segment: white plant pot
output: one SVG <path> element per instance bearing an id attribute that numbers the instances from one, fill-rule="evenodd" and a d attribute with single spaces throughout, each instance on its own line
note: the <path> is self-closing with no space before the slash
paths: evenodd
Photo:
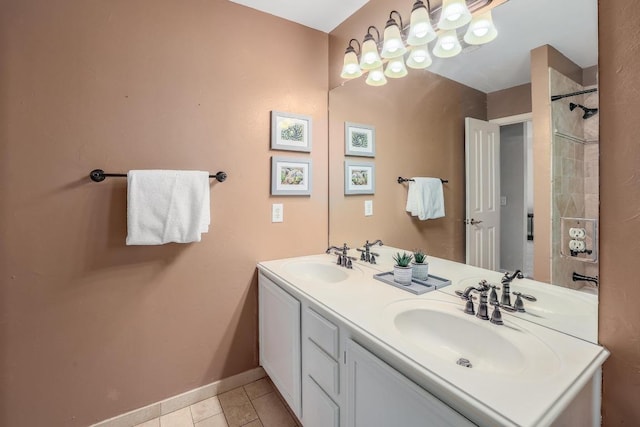
<path id="1" fill-rule="evenodd" d="M 419 280 L 426 281 L 428 278 L 429 270 L 429 266 L 428 262 L 425 262 L 420 264 L 418 263 L 413 263 L 412 266 L 412 277 Z"/>
<path id="2" fill-rule="evenodd" d="M 412 267 L 401 267 L 396 265 L 393 270 L 394 276 L 394 281 L 399 284 L 407 286 L 411 284 L 412 276 Z"/>

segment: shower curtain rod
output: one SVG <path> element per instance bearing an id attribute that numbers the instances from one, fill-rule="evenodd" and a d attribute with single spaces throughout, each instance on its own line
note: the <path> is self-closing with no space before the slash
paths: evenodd
<path id="1" fill-rule="evenodd" d="M 599 89 L 595 88 L 591 88 L 593 89 L 589 89 L 581 91 L 560 95 L 555 95 L 551 96 L 551 101 L 555 101 L 563 98 L 575 96 L 588 93 L 596 92 Z"/>

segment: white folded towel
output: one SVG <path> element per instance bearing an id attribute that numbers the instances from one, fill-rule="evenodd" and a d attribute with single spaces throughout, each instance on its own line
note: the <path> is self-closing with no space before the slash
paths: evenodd
<path id="1" fill-rule="evenodd" d="M 413 181 L 409 181 L 408 195 L 407 198 L 406 211 L 422 220 L 439 218 L 445 216 L 444 201 L 442 181 L 438 178 L 413 177 Z"/>
<path id="2" fill-rule="evenodd" d="M 126 245 L 157 245 L 173 242 L 179 243 L 200 242 L 202 233 L 208 231 L 210 220 L 210 200 L 209 173 L 204 171 L 148 170 L 133 170 L 128 173 L 128 188 L 127 221 L 128 230 Z"/>

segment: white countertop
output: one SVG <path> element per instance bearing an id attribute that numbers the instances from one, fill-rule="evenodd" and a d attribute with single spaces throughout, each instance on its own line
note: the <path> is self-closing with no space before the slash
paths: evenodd
<path id="1" fill-rule="evenodd" d="M 483 328 L 495 328 L 508 339 L 510 334 L 529 332 L 531 338 L 538 341 L 537 348 L 554 354 L 553 363 L 543 366 L 532 365 L 515 374 L 468 369 L 439 359 L 399 332 L 394 326 L 393 317 L 400 308 L 423 303 L 453 305 L 462 313 L 465 304 L 460 299 L 445 292 L 431 292 L 417 296 L 374 279 L 373 275 L 380 271 L 356 262 L 352 270 L 343 269 L 349 275 L 346 280 L 334 283 L 325 283 L 293 276 L 287 272 L 287 264 L 304 261 L 326 263 L 335 263 L 335 256 L 325 254 L 262 262 L 257 266 L 263 273 L 276 279 L 286 287 L 305 296 L 326 310 L 333 313 L 353 329 L 366 336 L 377 346 L 393 356 L 409 372 L 411 377 L 455 409 L 481 424 L 498 423 L 504 425 L 537 426 L 548 424 L 556 418 L 590 379 L 609 354 L 604 348 L 591 343 L 521 319 L 516 316 L 503 314 L 505 325 L 500 327 L 465 314 Z M 488 274 L 486 270 L 429 257 L 431 273 L 454 280 L 458 285 L 465 280 Z M 487 280 L 494 281 L 493 276 L 486 276 Z M 486 353 L 491 357 L 491 348 Z"/>
<path id="2" fill-rule="evenodd" d="M 526 313 L 506 313 L 559 331 L 594 343 L 598 342 L 598 296 L 593 294 L 565 288 L 525 278 L 526 279 L 514 279 L 511 284 L 512 300 L 516 300 L 512 292 L 517 291 L 535 296 L 539 301 L 534 302 L 524 301 Z M 499 286 L 503 273 L 484 269 L 428 255 L 429 273 L 438 276 L 451 280 L 452 285 L 441 289 L 441 291 L 453 295 L 456 290 L 462 291 L 469 286 L 476 286 L 481 279 Z M 355 261 L 359 264 L 384 272 L 393 270 L 393 263 L 392 256 L 405 250 L 389 246 L 374 246 L 371 251 L 379 254 L 374 265 Z M 352 250 L 348 253 L 353 257 L 359 256 L 358 251 Z"/>

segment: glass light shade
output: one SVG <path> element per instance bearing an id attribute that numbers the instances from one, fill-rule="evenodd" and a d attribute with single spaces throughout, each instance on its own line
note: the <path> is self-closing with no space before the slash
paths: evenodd
<path id="1" fill-rule="evenodd" d="M 386 84 L 387 80 L 381 67 L 377 68 L 369 71 L 366 81 L 367 84 L 371 86 L 381 86 Z"/>
<path id="2" fill-rule="evenodd" d="M 361 69 L 358 63 L 358 59 L 355 51 L 351 50 L 345 53 L 343 67 L 341 74 L 341 78 L 350 79 L 360 77 L 362 73 Z"/>
<path id="3" fill-rule="evenodd" d="M 461 52 L 462 48 L 458 39 L 457 34 L 455 30 L 450 30 L 448 31 L 444 31 L 439 34 L 436 44 L 433 50 L 433 54 L 438 57 L 443 58 L 449 58 L 457 55 Z"/>
<path id="4" fill-rule="evenodd" d="M 473 17 L 471 22 L 464 37 L 464 41 L 468 44 L 473 45 L 478 45 L 487 43 L 495 39 L 498 33 L 493 23 L 491 10 Z"/>
<path id="5" fill-rule="evenodd" d="M 388 22 L 384 32 L 384 40 L 381 55 L 382 58 L 395 58 L 402 55 L 406 52 L 406 48 L 402 40 L 399 29 L 398 25 L 394 23 L 394 24 L 389 25 L 389 22 Z"/>
<path id="6" fill-rule="evenodd" d="M 398 56 L 400 57 L 390 59 L 387 64 L 384 74 L 390 78 L 400 78 L 405 77 L 408 73 L 405 65 L 403 56 Z"/>
<path id="7" fill-rule="evenodd" d="M 411 52 L 407 61 L 406 65 L 411 68 L 416 69 L 424 69 L 428 67 L 432 64 L 432 59 L 429 53 L 428 45 L 423 45 L 414 47 Z"/>
<path id="8" fill-rule="evenodd" d="M 363 70 L 371 70 L 382 66 L 382 61 L 378 52 L 377 46 L 372 36 L 371 38 L 366 38 L 362 46 L 362 50 L 360 64 L 360 68 Z"/>
<path id="9" fill-rule="evenodd" d="M 419 46 L 428 43 L 436 38 L 436 34 L 431 23 L 427 9 L 422 5 L 413 10 L 411 16 L 409 34 L 407 40 L 407 44 L 414 46 Z"/>
<path id="10" fill-rule="evenodd" d="M 442 30 L 451 30 L 459 28 L 469 23 L 472 18 L 471 14 L 466 4 L 465 0 L 443 0 L 440 19 L 438 23 L 438 28 Z"/>

